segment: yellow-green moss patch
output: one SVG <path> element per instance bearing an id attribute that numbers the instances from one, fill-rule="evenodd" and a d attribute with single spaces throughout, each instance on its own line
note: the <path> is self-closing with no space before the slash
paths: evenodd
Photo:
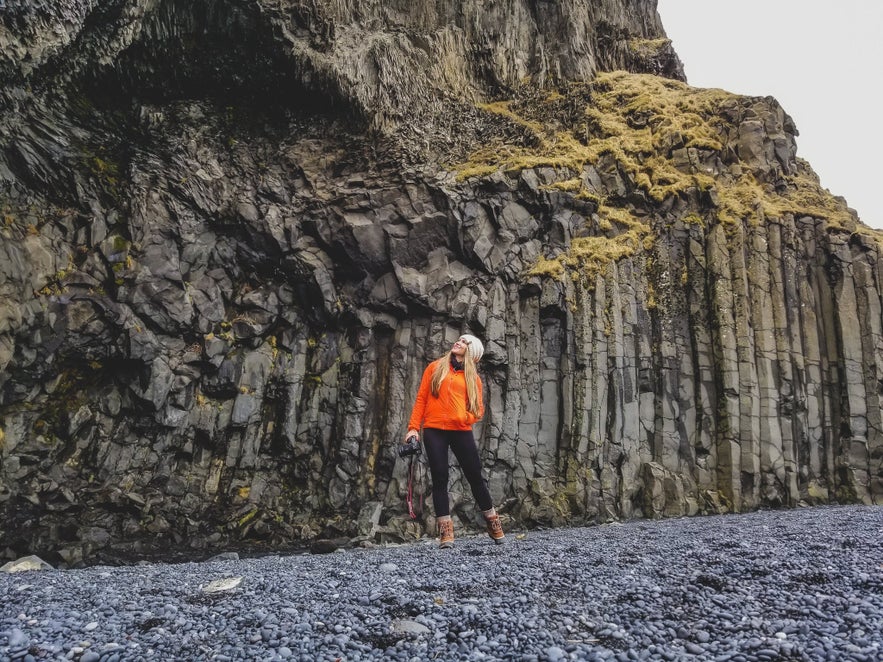
<path id="1" fill-rule="evenodd" d="M 613 260 L 632 254 L 653 237 L 651 228 L 631 217 L 633 207 L 624 201 L 606 199 L 607 192 L 594 190 L 584 175 L 587 166 L 595 166 L 602 173 L 613 169 L 649 200 L 658 202 L 695 191 L 707 192 L 710 208 L 699 217 L 695 212 L 683 220 L 704 227 L 707 223 L 756 224 L 788 214 L 823 219 L 833 228 L 879 236 L 856 222 L 844 203 L 823 188 L 807 164 L 798 158 L 796 172 L 780 176 L 774 184 L 756 180 L 748 166 L 740 169 L 726 143 L 733 126 L 731 116 L 745 98 L 719 89 L 693 88 L 682 82 L 645 74 L 613 72 L 599 73 L 590 84 L 576 84 L 559 91 L 521 95 L 514 99 L 482 105 L 481 109 L 506 120 L 520 137 L 516 145 L 499 138 L 473 153 L 467 161 L 453 168 L 460 179 L 488 175 L 494 172 L 517 173 L 527 168 L 552 167 L 561 179 L 544 186 L 598 204 L 597 236 L 575 239 L 567 255 L 540 259 L 529 274 L 562 278 L 565 271 L 576 266 L 591 274 Z M 713 162 L 718 151 L 719 162 L 732 164 L 719 175 L 698 171 L 684 158 Z M 634 51 L 649 54 L 667 45 L 663 41 L 629 44 Z"/>
<path id="2" fill-rule="evenodd" d="M 552 258 L 540 257 L 534 267 L 527 271 L 527 276 L 545 276 L 561 280 L 569 273 L 575 278 L 581 278 L 589 287 L 593 286 L 595 278 L 604 272 L 610 263 L 633 255 L 652 246 L 653 238 L 650 226 L 623 209 L 610 207 L 602 205 L 598 211 L 600 225 L 610 229 L 613 235 L 607 234 L 574 238 L 568 251 Z"/>

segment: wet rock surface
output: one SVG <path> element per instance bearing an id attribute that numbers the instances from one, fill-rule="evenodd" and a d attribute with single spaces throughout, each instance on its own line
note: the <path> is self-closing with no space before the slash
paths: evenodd
<path id="1" fill-rule="evenodd" d="M 596 527 L 507 532 L 506 545 L 496 546 L 486 537 L 459 538 L 454 549 L 438 550 L 434 541 L 333 553 L 179 564 L 0 574 L 0 654 L 6 659 L 140 660 L 223 659 L 366 660 L 370 659 L 527 660 L 879 660 L 883 651 L 883 573 L 878 549 L 883 545 L 882 507 L 844 506 L 611 524 Z"/>

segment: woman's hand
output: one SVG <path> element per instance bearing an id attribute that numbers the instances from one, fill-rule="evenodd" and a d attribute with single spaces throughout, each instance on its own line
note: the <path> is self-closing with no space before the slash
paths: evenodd
<path id="1" fill-rule="evenodd" d="M 407 443 L 407 440 L 412 437 L 417 436 L 419 437 L 419 433 L 418 430 L 414 429 L 409 429 L 405 436 L 405 443 Z"/>

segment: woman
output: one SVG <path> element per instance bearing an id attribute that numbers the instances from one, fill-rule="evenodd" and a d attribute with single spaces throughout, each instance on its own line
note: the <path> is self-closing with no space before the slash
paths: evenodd
<path id="1" fill-rule="evenodd" d="M 488 535 L 498 544 L 502 544 L 504 536 L 499 517 L 494 509 L 488 487 L 482 476 L 481 465 L 472 427 L 484 414 L 481 380 L 477 373 L 476 363 L 482 358 L 484 346 L 477 337 L 464 333 L 454 344 L 449 352 L 429 365 L 424 372 L 409 422 L 406 440 L 416 435 L 423 425 L 423 438 L 433 483 L 432 494 L 440 539 L 440 548 L 453 547 L 454 536 L 448 496 L 449 465 L 448 460 L 448 448 L 454 454 L 478 504 L 486 518 Z"/>

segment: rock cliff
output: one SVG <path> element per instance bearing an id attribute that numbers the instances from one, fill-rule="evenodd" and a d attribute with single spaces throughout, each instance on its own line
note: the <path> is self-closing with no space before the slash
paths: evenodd
<path id="1" fill-rule="evenodd" d="M 402 504 L 407 474 L 395 455 L 423 367 L 465 330 L 487 339 L 482 371 L 489 413 L 477 428 L 492 493 L 510 523 L 525 527 L 733 511 L 834 501 L 883 503 L 881 238 L 824 188 L 797 154 L 793 122 L 775 100 L 690 88 L 651 0 L 440 0 L 425 3 L 334 0 L 71 0 L 6 2 L 0 6 L 0 461 L 1 552 L 7 559 L 29 553 L 70 565 L 173 550 L 201 553 L 231 545 L 290 546 L 322 536 L 396 541 L 434 530 L 430 511 L 410 522 Z M 468 526 L 474 515 L 467 486 L 456 479 L 451 489 L 456 516 Z"/>

